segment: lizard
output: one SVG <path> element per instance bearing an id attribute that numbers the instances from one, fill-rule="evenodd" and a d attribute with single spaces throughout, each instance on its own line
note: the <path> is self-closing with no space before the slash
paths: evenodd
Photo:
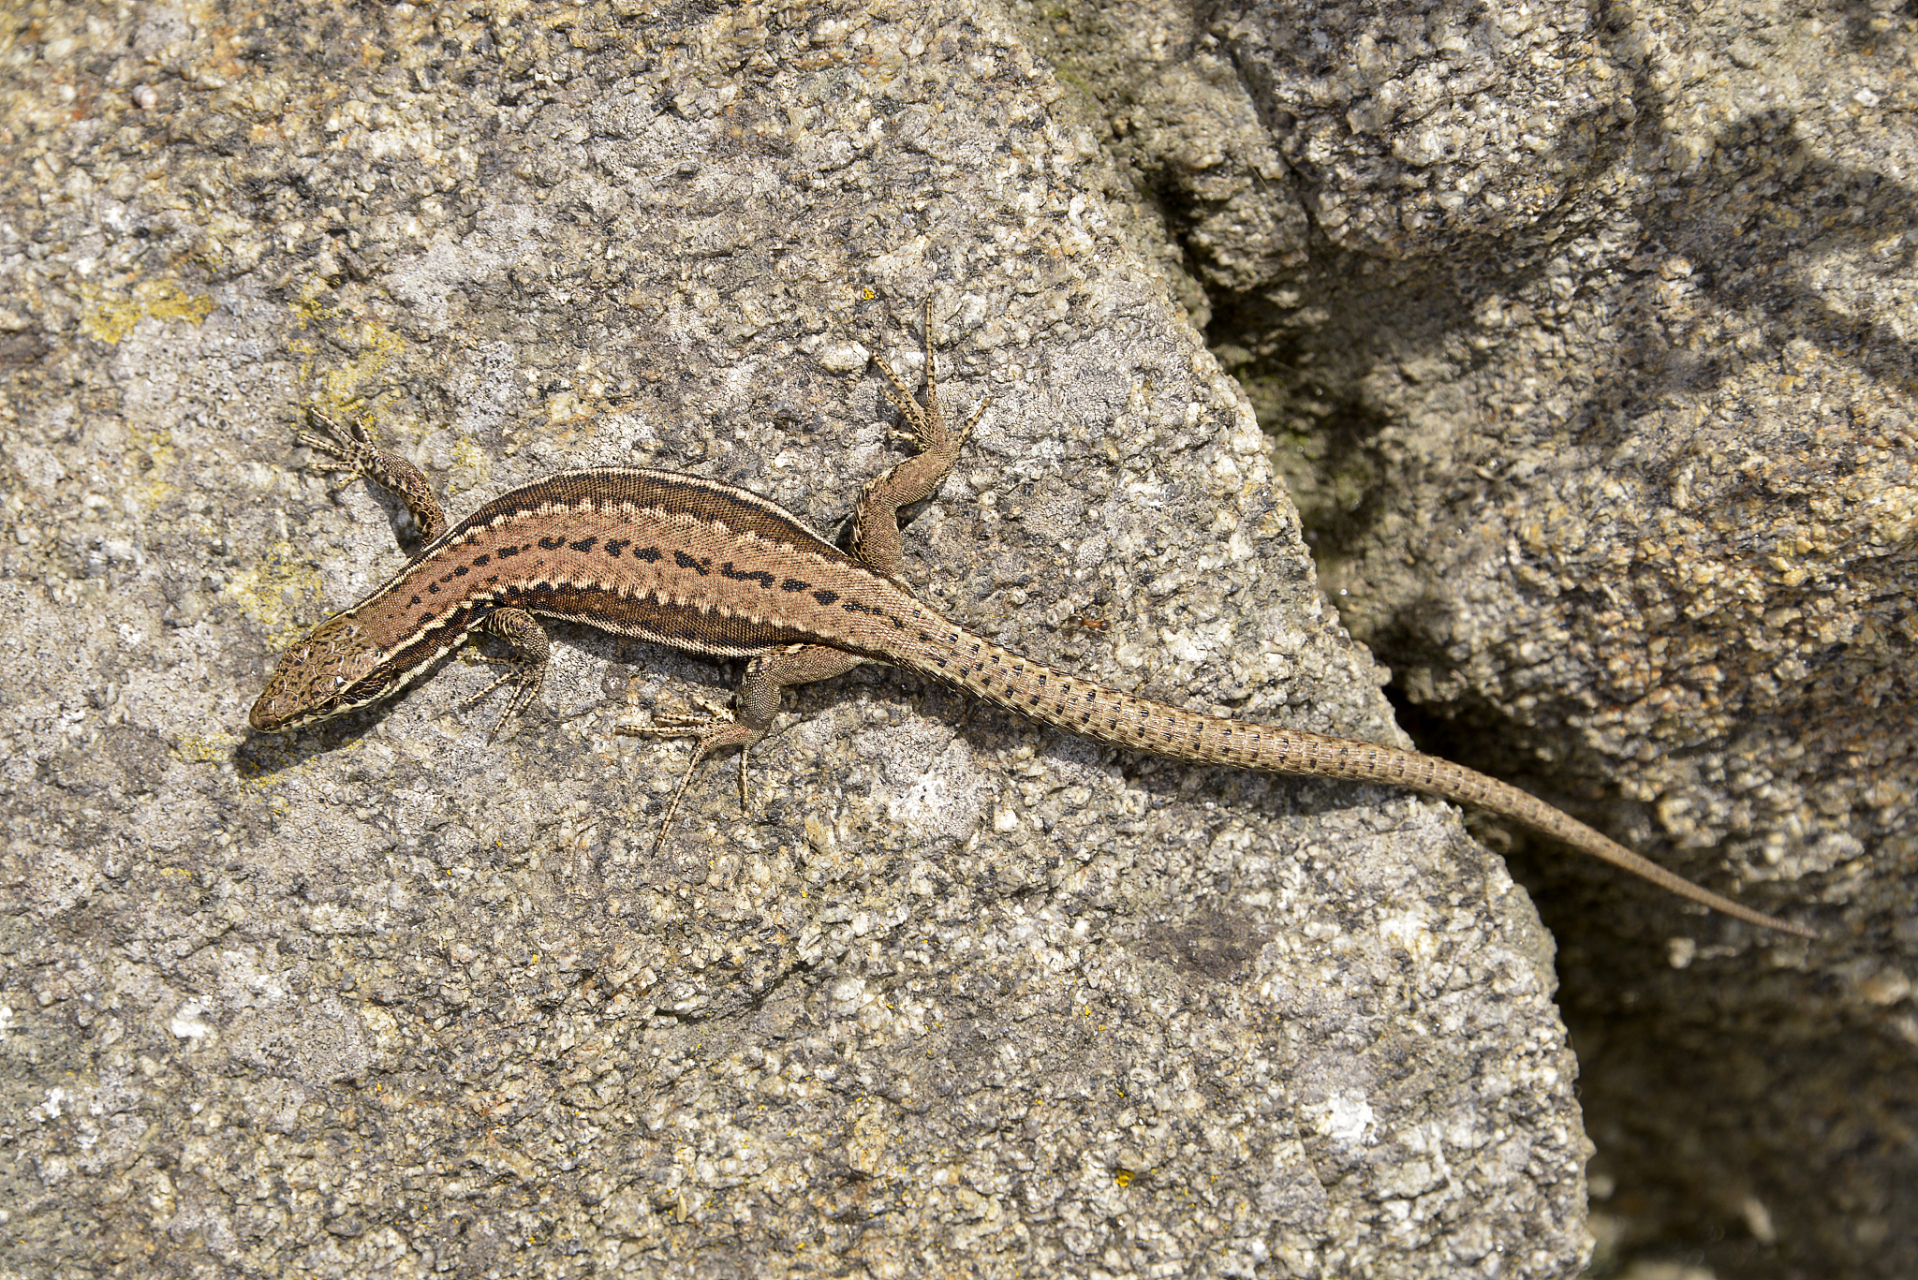
<path id="1" fill-rule="evenodd" d="M 514 685 L 493 737 L 526 708 L 540 690 L 551 647 L 538 616 L 554 618 L 717 658 L 747 660 L 731 711 L 709 705 L 706 716 L 658 713 L 650 726 L 617 725 L 623 735 L 693 738 L 692 756 L 667 805 L 653 850 L 666 838 L 697 765 L 715 751 L 739 750 L 741 803 L 746 804 L 746 754 L 773 726 L 783 690 L 877 662 L 919 672 L 1057 729 L 1115 746 L 1188 762 L 1397 786 L 1465 804 L 1534 829 L 1692 901 L 1764 929 L 1811 938 L 1816 931 L 1745 906 L 1687 880 L 1511 784 L 1437 757 L 1374 743 L 1198 713 L 1106 686 L 1017 653 L 948 621 L 906 586 L 899 513 L 939 490 L 988 404 L 983 398 L 957 427 L 940 402 L 928 304 L 922 394 L 873 353 L 909 456 L 863 485 L 852 515 L 848 552 L 780 506 L 743 488 L 685 473 L 617 465 L 559 471 L 504 492 L 451 526 L 424 474 L 405 458 L 377 447 L 362 421 L 346 427 L 314 409 L 299 441 L 324 456 L 317 469 L 365 479 L 392 492 L 411 514 L 424 543 L 392 578 L 285 649 L 248 717 L 257 732 L 293 730 L 366 706 L 400 691 L 478 633 L 504 641 L 512 656 L 479 658 L 508 668 L 467 704 Z"/>

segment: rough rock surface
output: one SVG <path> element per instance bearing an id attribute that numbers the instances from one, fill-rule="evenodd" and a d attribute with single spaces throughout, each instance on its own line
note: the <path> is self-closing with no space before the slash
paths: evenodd
<path id="1" fill-rule="evenodd" d="M 633 676 L 641 707 L 726 688 L 722 667 L 562 627 L 549 686 L 514 738 L 488 746 L 493 707 L 462 708 L 486 675 L 454 661 L 388 706 L 285 740 L 248 735 L 243 717 L 276 648 L 398 567 L 403 519 L 359 484 L 332 495 L 291 446 L 302 405 L 354 411 L 433 474 L 454 512 L 558 465 L 622 460 L 680 467 L 754 487 L 830 529 L 890 453 L 866 351 L 911 364 L 920 299 L 930 296 L 952 398 L 994 398 L 963 468 L 908 530 L 915 578 L 941 608 L 1019 648 L 1178 701 L 1315 729 L 1395 738 L 1376 667 L 1332 620 L 1247 405 L 1112 221 L 1097 141 L 1056 118 L 1057 89 L 1008 22 L 981 4 L 313 4 L 16 8 L 0 21 L 0 436 L 5 448 L 0 580 L 6 845 L 0 856 L 0 1273 L 11 1275 L 1017 1275 L 1564 1276 L 1585 1257 L 1583 1139 L 1544 940 L 1528 902 L 1445 808 L 1388 791 L 1252 778 L 1098 750 L 881 669 L 801 692 L 786 726 L 756 752 L 754 806 L 742 815 L 726 768 L 708 771 L 659 857 L 651 838 L 685 746 L 611 737 Z"/>
<path id="2" fill-rule="evenodd" d="M 1914 715 L 1918 525 L 1914 238 L 1916 21 L 1907 6 L 1761 3 L 1547 5 L 1510 3 L 1115 5 L 1031 25 L 1068 82 L 1084 86 L 1114 154 L 1159 208 L 1213 346 L 1252 390 L 1343 620 L 1389 664 L 1426 745 L 1527 785 L 1689 875 L 1780 910 L 1799 902 L 1828 937 L 1807 952 L 1694 917 L 1549 854 L 1528 873 L 1553 931 L 1610 1229 L 1624 1240 L 1701 1252 L 1737 1274 L 1918 1274 L 1918 1070 L 1912 975 L 1918 956 L 1918 715 Z"/>

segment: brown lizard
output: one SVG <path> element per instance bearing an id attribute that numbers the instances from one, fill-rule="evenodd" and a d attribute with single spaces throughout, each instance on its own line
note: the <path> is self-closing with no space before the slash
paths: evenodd
<path id="1" fill-rule="evenodd" d="M 849 555 L 779 506 L 738 487 L 679 473 L 625 466 L 562 471 L 503 493 L 451 529 L 423 474 L 403 458 L 376 448 L 362 425 L 345 428 L 314 411 L 322 430 L 302 432 L 299 440 L 338 461 L 321 465 L 384 485 L 407 505 L 426 543 L 393 578 L 286 650 L 248 718 L 257 731 L 288 730 L 329 718 L 396 693 L 479 630 L 504 640 L 515 656 L 483 659 L 509 667 L 474 700 L 509 682 L 517 686 L 494 735 L 538 694 L 550 650 L 539 614 L 712 656 L 748 659 L 733 713 L 656 719 L 656 727 L 619 727 L 621 733 L 695 738 L 695 750 L 661 820 L 662 841 L 698 762 L 714 750 L 739 748 L 743 802 L 746 751 L 771 728 L 784 687 L 834 677 L 868 661 L 919 671 L 1047 724 L 1094 740 L 1188 761 L 1399 786 L 1470 805 L 1524 824 L 1698 903 L 1764 928 L 1811 938 L 1814 931 L 1743 906 L 1664 869 L 1520 789 L 1445 760 L 1381 745 L 1199 714 L 1104 686 L 1005 649 L 942 618 L 906 589 L 898 511 L 933 494 L 951 471 L 984 403 L 955 431 L 940 404 L 927 311 L 923 404 L 885 361 L 874 355 L 915 453 L 864 486 L 855 508 Z"/>

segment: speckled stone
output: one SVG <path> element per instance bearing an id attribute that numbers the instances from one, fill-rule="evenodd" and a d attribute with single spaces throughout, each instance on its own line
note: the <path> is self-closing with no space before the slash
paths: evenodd
<path id="1" fill-rule="evenodd" d="M 1537 790 L 1685 874 L 1822 926 L 1828 939 L 1806 953 L 1695 917 L 1544 852 L 1528 875 L 1556 936 L 1610 1236 L 1622 1246 L 1678 1249 L 1739 1275 L 1918 1274 L 1918 1070 L 1911 974 L 1918 969 L 1918 716 L 1914 716 L 1918 518 L 1913 346 L 1915 22 L 1907 7 L 1809 3 L 1181 5 L 1140 2 L 1052 20 L 1021 10 L 1162 227 L 1163 258 L 1188 270 L 1187 305 L 1258 404 L 1342 620 L 1389 664 L 1430 745 Z"/>

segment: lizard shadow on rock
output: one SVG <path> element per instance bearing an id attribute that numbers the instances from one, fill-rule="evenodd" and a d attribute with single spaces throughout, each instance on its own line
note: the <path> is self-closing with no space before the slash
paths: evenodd
<path id="1" fill-rule="evenodd" d="M 1447 804 L 1388 783 L 1278 774 L 1226 764 L 1184 761 L 1146 751 L 1080 737 L 950 687 L 929 676 L 877 663 L 809 687 L 782 710 L 782 731 L 808 716 L 825 713 L 835 704 L 860 697 L 952 727 L 988 772 L 999 772 L 1012 746 L 1026 741 L 1043 759 L 1118 775 L 1124 786 L 1147 792 L 1155 810 L 1161 803 L 1211 801 L 1217 812 L 1202 820 L 1204 825 L 1242 819 L 1262 827 L 1284 818 L 1308 822 L 1374 807 L 1393 797 L 1411 797 Z M 1314 862 L 1313 879 L 1338 878 L 1337 865 Z M 1364 743 L 1363 729 L 1317 729 Z M 1196 911 L 1213 909 L 1204 902 L 1188 903 Z M 1048 772 L 1056 778 L 1064 772 L 1056 767 Z"/>
<path id="2" fill-rule="evenodd" d="M 1221 822 L 1232 812 L 1256 821 L 1280 815 L 1305 821 L 1375 805 L 1381 796 L 1414 794 L 1388 784 L 1278 775 L 1228 765 L 1186 762 L 1077 737 L 908 670 L 874 662 L 837 677 L 793 688 L 783 703 L 773 731 L 753 751 L 755 761 L 779 749 L 780 740 L 810 720 L 859 701 L 945 725 L 965 741 L 985 771 L 993 772 L 1012 743 L 1028 741 L 1046 758 L 1120 773 L 1126 786 L 1145 790 L 1157 801 L 1204 798 L 1218 802 Z M 573 626 L 559 624 L 554 639 L 578 643 L 612 666 L 630 665 L 626 678 L 675 664 L 660 700 L 665 707 L 696 694 L 724 704 L 730 698 L 743 665 L 690 656 L 642 641 L 603 637 L 585 628 L 576 628 L 591 642 L 565 635 Z M 699 804 L 701 796 L 736 807 L 729 779 L 733 757 L 726 755 L 703 760 L 688 789 L 687 806 Z M 788 822 L 787 798 L 755 786 L 755 796 L 768 821 Z M 1194 787 L 1194 772 L 1219 779 L 1218 785 Z M 676 833 L 667 833 L 666 847 L 671 848 Z"/>

